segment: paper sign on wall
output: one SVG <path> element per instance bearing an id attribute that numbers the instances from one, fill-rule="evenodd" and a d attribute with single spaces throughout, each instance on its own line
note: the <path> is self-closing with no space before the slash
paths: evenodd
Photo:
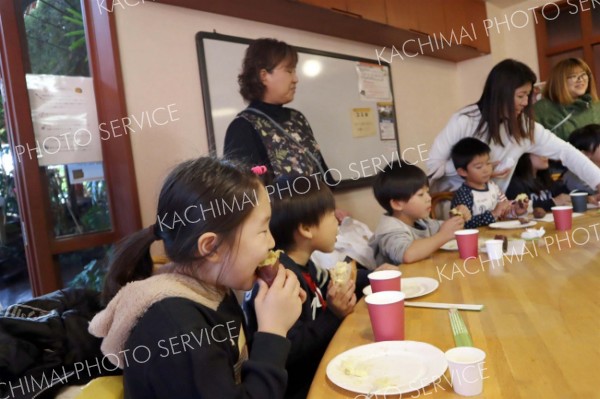
<path id="1" fill-rule="evenodd" d="M 395 131 L 394 127 L 395 123 L 393 109 L 393 103 L 389 102 L 377 102 L 377 108 L 379 123 L 379 131 L 381 140 L 395 140 Z"/>
<path id="2" fill-rule="evenodd" d="M 372 108 L 353 108 L 351 111 L 351 115 L 352 133 L 353 137 L 366 137 L 375 135 L 377 130 L 374 117 L 374 113 Z"/>
<path id="3" fill-rule="evenodd" d="M 367 101 L 371 100 L 392 101 L 392 96 L 390 86 L 390 80 L 388 68 L 374 64 L 359 62 L 356 66 L 358 77 L 359 92 L 361 99 Z"/>
<path id="4" fill-rule="evenodd" d="M 37 156 L 40 166 L 48 165 L 93 162 L 101 162 L 102 158 L 97 113 L 92 78 L 48 75 L 40 75 L 28 74 L 26 78 L 32 114 L 32 119 L 35 136 L 37 143 L 27 143 L 31 149 L 37 147 L 38 151 L 32 150 L 31 155 Z"/>

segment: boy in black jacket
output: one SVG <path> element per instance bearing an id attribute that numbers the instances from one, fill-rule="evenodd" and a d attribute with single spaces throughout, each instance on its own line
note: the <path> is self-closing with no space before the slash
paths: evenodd
<path id="1" fill-rule="evenodd" d="M 334 284 L 327 271 L 316 266 L 309 258 L 314 250 L 330 252 L 334 250 L 338 226 L 335 214 L 335 201 L 333 195 L 325 183 L 312 177 L 298 176 L 278 179 L 271 188 L 272 217 L 270 223 L 270 229 L 275 240 L 276 248 L 284 251 L 280 256 L 280 261 L 284 267 L 294 272 L 307 294 L 299 319 L 289 331 L 288 336 L 292 344 L 286 367 L 288 371 L 288 385 L 285 398 L 306 398 L 310 385 L 323 355 L 330 341 L 344 317 L 352 312 L 357 300 L 355 289 L 360 290 L 368 284 L 367 270 L 359 270 L 356 283 L 352 279 L 342 285 Z M 246 296 L 244 307 L 248 321 L 248 328 L 251 336 L 256 324 L 253 306 L 253 299 L 256 294 L 256 288 Z"/>

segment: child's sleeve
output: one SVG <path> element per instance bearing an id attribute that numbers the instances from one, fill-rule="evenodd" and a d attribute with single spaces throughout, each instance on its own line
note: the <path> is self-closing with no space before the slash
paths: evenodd
<path id="1" fill-rule="evenodd" d="M 308 358 L 321 358 L 333 336 L 337 330 L 342 320 L 337 317 L 332 311 L 328 308 L 323 311 L 313 320 L 303 320 L 302 314 L 300 318 L 289 331 L 287 337 L 292 343 L 290 352 L 288 358 L 288 364 L 294 364 L 302 361 Z"/>
<path id="2" fill-rule="evenodd" d="M 451 202 L 451 209 L 459 205 L 463 205 L 467 207 L 473 216 L 469 221 L 465 222 L 464 227 L 468 229 L 475 228 L 488 225 L 496 221 L 491 211 L 489 210 L 477 215 L 474 215 L 473 208 L 474 205 L 472 193 L 464 186 L 461 186 L 456 192 Z"/>
<path id="3" fill-rule="evenodd" d="M 399 229 L 389 233 L 381 235 L 378 242 L 379 250 L 387 261 L 395 265 L 401 264 L 403 260 L 404 254 L 414 240 L 414 238 L 408 230 Z"/>

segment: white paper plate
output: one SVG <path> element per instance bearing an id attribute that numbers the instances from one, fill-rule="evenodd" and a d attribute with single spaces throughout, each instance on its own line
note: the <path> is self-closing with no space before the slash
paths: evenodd
<path id="1" fill-rule="evenodd" d="M 402 289 L 401 291 L 405 293 L 405 299 L 409 299 L 423 296 L 428 294 L 436 290 L 439 286 L 439 282 L 433 278 L 421 277 L 413 277 L 411 278 L 401 278 L 401 285 Z M 372 293 L 371 287 L 370 285 L 363 288 L 363 294 L 366 296 Z"/>
<path id="2" fill-rule="evenodd" d="M 488 226 L 491 228 L 500 229 L 517 229 L 530 227 L 535 225 L 538 223 L 535 221 L 531 221 L 525 224 L 521 224 L 521 222 L 517 220 L 512 220 L 508 221 L 504 221 L 492 223 Z"/>
<path id="3" fill-rule="evenodd" d="M 332 359 L 325 370 L 328 377 L 335 385 L 353 392 L 365 394 L 401 394 L 417 390 L 426 386 L 438 379 L 446 370 L 448 365 L 443 352 L 439 349 L 429 344 L 415 341 L 386 341 L 360 346 L 346 351 Z"/>

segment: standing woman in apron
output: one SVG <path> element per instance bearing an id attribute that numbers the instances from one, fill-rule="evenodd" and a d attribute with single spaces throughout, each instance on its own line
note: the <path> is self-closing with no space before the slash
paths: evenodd
<path id="1" fill-rule="evenodd" d="M 238 77 L 241 95 L 249 104 L 247 108 L 238 114 L 228 127 L 225 138 L 224 152 L 227 157 L 243 161 L 253 166 L 265 165 L 271 178 L 289 174 L 311 175 L 318 172 L 320 178 L 336 184 L 331 177 L 307 119 L 299 111 L 283 106 L 293 101 L 298 80 L 296 69 L 298 54 L 292 46 L 274 39 L 263 38 L 253 41 L 246 51 L 242 67 L 242 71 Z"/>

